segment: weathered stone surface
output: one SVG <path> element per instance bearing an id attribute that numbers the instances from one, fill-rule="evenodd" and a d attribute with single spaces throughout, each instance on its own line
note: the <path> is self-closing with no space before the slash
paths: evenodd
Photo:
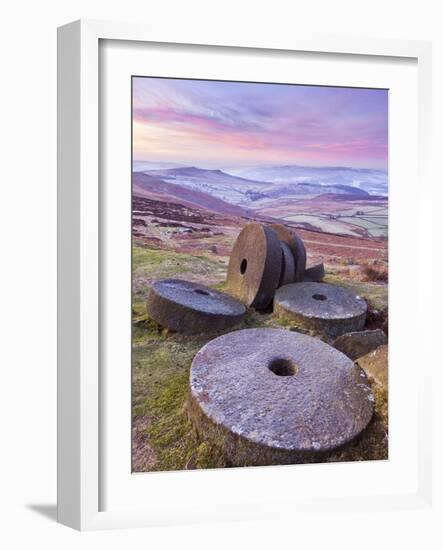
<path id="1" fill-rule="evenodd" d="M 270 228 L 254 222 L 245 226 L 234 244 L 230 257 L 227 275 L 227 291 L 247 305 L 259 309 L 265 309 L 270 303 L 279 284 L 282 266 L 282 248 L 276 233 Z"/>
<path id="2" fill-rule="evenodd" d="M 172 279 L 163 279 L 153 283 L 147 298 L 147 313 L 154 321 L 172 331 L 193 334 L 210 332 L 224 329 L 232 326 L 241 321 L 246 312 L 245 306 L 233 297 L 202 285 L 182 280 Z"/>
<path id="3" fill-rule="evenodd" d="M 387 344 L 387 338 L 385 333 L 380 328 L 375 330 L 366 330 L 346 333 L 340 336 L 334 341 L 333 346 L 353 360 L 363 356 L 374 350 L 380 346 Z"/>
<path id="4" fill-rule="evenodd" d="M 363 431 L 372 417 L 374 399 L 366 376 L 362 370 L 343 354 L 318 339 L 281 329 L 256 328 L 230 332 L 211 341 L 202 348 L 194 359 L 190 374 L 189 415 L 200 436 L 214 444 L 222 447 L 227 458 L 234 465 L 262 465 L 317 461 L 324 458 L 327 453 L 344 445 Z"/>
<path id="5" fill-rule="evenodd" d="M 289 247 L 283 242 L 281 242 L 282 252 L 282 266 L 280 278 L 278 286 L 283 286 L 290 283 L 294 282 L 295 278 L 295 264 L 293 255 Z"/>
<path id="6" fill-rule="evenodd" d="M 298 282 L 302 281 L 305 273 L 306 261 L 306 252 L 304 244 L 302 240 L 295 232 L 280 224 L 271 224 L 270 226 L 276 233 L 281 242 L 287 245 L 293 254 L 295 265 L 295 274 L 293 282 Z"/>
<path id="7" fill-rule="evenodd" d="M 366 317 L 367 305 L 364 299 L 354 294 L 349 290 L 339 286 L 322 283 L 305 282 L 287 285 L 281 288 L 276 292 L 274 300 L 274 313 L 280 317 L 293 321 L 297 326 L 312 332 L 336 337 L 347 332 L 356 331 L 363 329 Z"/>
<path id="8" fill-rule="evenodd" d="M 325 275 L 324 263 L 320 263 L 306 269 L 305 271 L 304 280 L 306 282 L 320 282 L 324 279 Z"/>
<path id="9" fill-rule="evenodd" d="M 379 347 L 375 350 L 359 358 L 356 362 L 366 373 L 368 377 L 386 391 L 388 390 L 388 346 L 384 345 Z"/>
<path id="10" fill-rule="evenodd" d="M 367 328 L 373 329 L 380 328 L 388 336 L 388 324 L 389 318 L 388 311 L 388 307 L 386 307 L 379 309 L 374 308 L 370 302 L 368 302 L 368 308 L 366 324 Z"/>

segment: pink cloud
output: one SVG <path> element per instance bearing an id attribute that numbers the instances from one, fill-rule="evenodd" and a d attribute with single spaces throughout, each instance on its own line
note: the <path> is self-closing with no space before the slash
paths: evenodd
<path id="1" fill-rule="evenodd" d="M 176 155 L 175 162 L 194 148 L 195 160 L 203 162 L 214 155 L 214 147 L 219 149 L 221 166 L 242 156 L 262 162 L 294 159 L 330 163 L 353 163 L 384 166 L 387 161 L 387 92 L 383 90 L 356 90 L 337 88 L 320 88 L 300 86 L 257 85 L 221 82 L 146 79 L 135 79 L 133 119 L 139 129 L 135 136 L 134 149 L 145 158 L 167 155 Z M 156 139 L 148 141 L 150 130 Z M 162 134 L 169 143 L 162 143 Z"/>

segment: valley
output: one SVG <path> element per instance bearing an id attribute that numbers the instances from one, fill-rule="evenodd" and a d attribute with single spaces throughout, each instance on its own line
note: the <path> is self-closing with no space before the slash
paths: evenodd
<path id="1" fill-rule="evenodd" d="M 221 170 L 210 170 L 193 167 L 186 167 L 146 170 L 133 173 L 133 194 L 150 197 L 155 196 L 162 200 L 166 197 L 178 199 L 183 203 L 243 218 L 259 218 L 263 220 L 279 219 L 294 227 L 346 236 L 387 239 L 388 233 L 387 176 L 379 171 L 343 169 L 309 168 L 296 166 L 250 171 L 245 174 L 254 177 L 270 177 L 267 181 L 233 175 Z"/>

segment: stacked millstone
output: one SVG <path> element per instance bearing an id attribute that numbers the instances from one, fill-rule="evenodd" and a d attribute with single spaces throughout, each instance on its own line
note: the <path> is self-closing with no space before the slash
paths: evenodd
<path id="1" fill-rule="evenodd" d="M 325 275 L 324 264 L 318 264 L 306 269 L 306 251 L 302 239 L 293 231 L 280 224 L 274 224 L 267 226 L 257 223 L 250 223 L 243 228 L 234 244 L 229 263 L 227 277 L 227 291 L 248 306 L 260 310 L 266 310 L 273 302 L 274 314 L 291 322 L 295 328 L 317 335 L 323 335 L 332 339 L 349 332 L 362 330 L 366 320 L 367 305 L 364 299 L 339 286 L 321 283 Z"/>
<path id="2" fill-rule="evenodd" d="M 246 225 L 239 235 L 234 244 L 230 257 L 227 275 L 227 291 L 250 307 L 261 310 L 268 308 L 271 304 L 276 290 L 281 286 L 296 282 L 303 281 L 306 268 L 306 251 L 302 239 L 294 232 L 279 224 L 274 224 L 267 226 L 254 222 Z"/>
<path id="3" fill-rule="evenodd" d="M 366 428 L 373 414 L 374 399 L 367 377 L 363 370 L 341 352 L 316 338 L 281 329 L 260 328 L 234 331 L 212 340 L 201 349 L 195 357 L 191 367 L 188 412 L 199 436 L 222 450 L 230 463 L 235 466 L 305 463 L 325 460 L 329 454 L 353 440 Z"/>

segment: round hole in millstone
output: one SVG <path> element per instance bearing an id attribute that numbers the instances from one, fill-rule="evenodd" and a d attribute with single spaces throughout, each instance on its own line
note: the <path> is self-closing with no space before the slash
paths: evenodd
<path id="1" fill-rule="evenodd" d="M 190 372 L 189 415 L 197 430 L 204 440 L 221 448 L 227 460 L 235 466 L 285 464 L 317 460 L 354 439 L 366 428 L 373 414 L 373 397 L 368 380 L 352 360 L 319 339 L 282 329 L 257 328 L 232 331 L 208 342 L 195 356 Z M 282 362 L 289 363 L 298 369 L 294 376 L 282 374 Z M 281 374 L 269 371 L 272 363 Z"/>
<path id="2" fill-rule="evenodd" d="M 239 234 L 231 251 L 227 274 L 227 283 L 226 287 L 228 292 L 249 306 L 258 309 L 266 309 L 271 302 L 280 280 L 282 264 L 282 248 L 276 233 L 270 228 L 255 222 L 246 225 Z"/>
<path id="3" fill-rule="evenodd" d="M 192 291 L 198 294 L 206 296 L 210 296 L 211 295 L 208 291 L 199 288 L 195 289 Z"/>
<path id="4" fill-rule="evenodd" d="M 230 328 L 242 320 L 246 312 L 246 308 L 241 302 L 229 295 L 190 281 L 172 279 L 164 279 L 153 282 L 147 298 L 146 306 L 148 315 L 158 324 L 174 332 L 179 332 L 187 334 L 194 334 L 207 333 Z"/>
<path id="5" fill-rule="evenodd" d="M 295 363 L 290 360 L 282 358 L 275 358 L 270 362 L 268 366 L 269 370 L 273 372 L 276 376 L 293 376 L 298 373 L 299 368 Z"/>
<path id="6" fill-rule="evenodd" d="M 274 313 L 279 317 L 291 321 L 297 326 L 317 334 L 323 334 L 336 337 L 345 333 L 362 330 L 366 319 L 367 307 L 365 300 L 356 295 L 348 289 L 340 286 L 324 283 L 304 282 L 283 286 L 276 292 L 274 300 Z"/>

